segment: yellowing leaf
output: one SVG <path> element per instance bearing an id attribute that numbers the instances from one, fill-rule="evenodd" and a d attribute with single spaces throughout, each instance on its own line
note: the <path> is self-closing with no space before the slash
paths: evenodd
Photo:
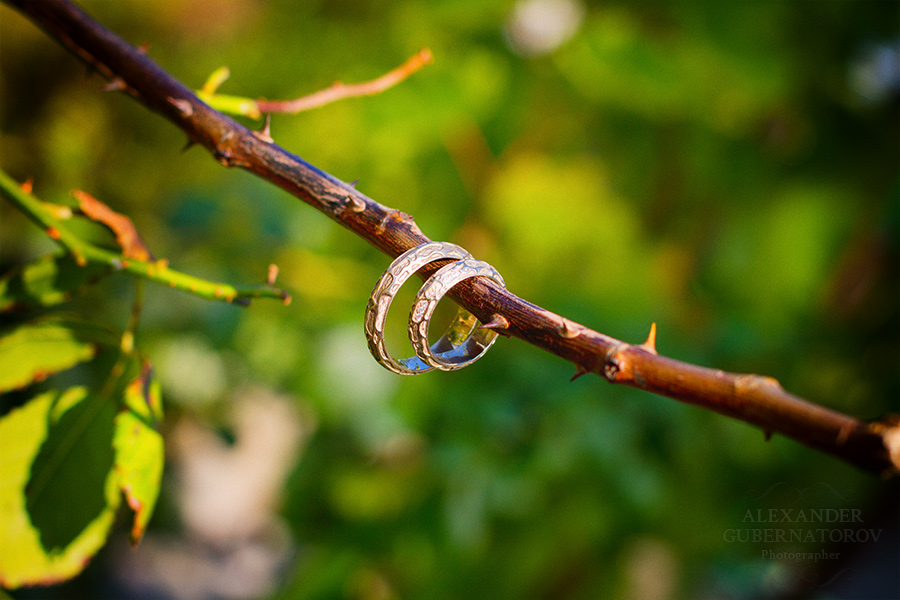
<path id="1" fill-rule="evenodd" d="M 97 350 L 97 346 L 79 335 L 75 330 L 55 321 L 24 325 L 13 330 L 0 338 L 0 385 L 0 393 L 21 388 L 94 357 Z"/>
<path id="2" fill-rule="evenodd" d="M 74 388 L 63 392 L 51 391 L 34 398 L 22 407 L 12 410 L 0 420 L 0 529 L 0 586 L 10 589 L 26 585 L 45 585 L 69 579 L 81 572 L 89 560 L 104 543 L 114 519 L 115 510 L 120 500 L 115 472 L 111 470 L 101 489 L 107 505 L 68 545 L 57 552 L 48 553 L 42 545 L 39 531 L 34 527 L 26 507 L 26 489 L 32 466 L 46 438 L 54 406 L 77 406 L 87 395 L 85 388 Z"/>
<path id="3" fill-rule="evenodd" d="M 135 515 L 131 533 L 132 544 L 139 543 L 153 512 L 159 492 L 164 462 L 164 449 L 162 437 L 154 427 L 162 418 L 162 410 L 159 383 L 153 376 L 149 363 L 145 363 L 141 374 L 128 385 L 125 392 L 126 409 L 116 417 L 116 431 L 113 443 L 116 453 L 116 471 L 119 476 L 119 485 Z"/>

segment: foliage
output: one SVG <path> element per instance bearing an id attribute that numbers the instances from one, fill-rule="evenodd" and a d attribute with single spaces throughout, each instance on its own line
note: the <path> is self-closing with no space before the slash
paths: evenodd
<path id="1" fill-rule="evenodd" d="M 232 73 L 222 92 L 248 97 L 291 98 L 343 81 L 370 80 L 427 45 L 436 63 L 379 97 L 345 101 L 295 116 L 272 117 L 274 140 L 389 206 L 411 213 L 428 236 L 460 244 L 499 268 L 513 292 L 622 340 L 641 340 L 655 320 L 659 352 L 702 365 L 775 375 L 789 391 L 864 418 L 898 410 L 898 374 L 898 91 L 866 85 L 873 52 L 897 43 L 897 6 L 890 3 L 590 4 L 572 38 L 548 54 L 527 54 L 509 32 L 510 2 L 169 2 L 151 4 L 83 2 L 88 11 L 196 88 L 223 63 Z M 388 259 L 313 211 L 246 173 L 224 169 L 198 149 L 178 153 L 184 141 L 173 127 L 119 94 L 100 94 L 98 78 L 85 78 L 74 60 L 8 7 L 1 7 L 3 169 L 20 181 L 33 176 L 37 198 L 62 204 L 73 186 L 87 190 L 130 218 L 153 251 L 187 272 L 215 281 L 258 281 L 265 265 L 276 263 L 294 304 L 256 303 L 247 310 L 148 285 L 135 342 L 155 362 L 170 426 L 198 420 L 240 449 L 231 407 L 250 386 L 286 393 L 312 432 L 280 492 L 279 512 L 298 550 L 293 566 L 269 592 L 275 597 L 634 597 L 642 580 L 657 581 L 676 597 L 757 595 L 787 589 L 793 566 L 759 558 L 766 545 L 728 542 L 722 532 L 740 526 L 746 509 L 773 506 L 755 498 L 780 481 L 803 491 L 825 481 L 837 492 L 824 507 L 855 507 L 869 515 L 892 488 L 825 456 L 710 413 L 585 377 L 569 385 L 570 366 L 516 341 L 500 341 L 486 358 L 460 373 L 400 379 L 380 370 L 367 353 L 362 333 L 364 302 Z M 148 522 L 161 447 L 146 406 L 131 399 L 129 383 L 148 375 L 136 365 L 112 378 L 121 331 L 100 345 L 72 323 L 8 317 L 4 338 L 43 349 L 15 355 L 32 366 L 0 370 L 2 380 L 27 370 L 29 389 L 0 395 L 0 447 L 1 493 L 21 514 L 28 466 L 52 450 L 42 439 L 94 405 L 100 416 L 90 435 L 104 438 L 106 467 L 64 532 L 25 526 L 31 557 L 61 546 L 59 573 L 98 548 L 126 486 L 145 507 L 128 529 Z M 128 322 L 132 301 L 126 278 L 76 272 L 39 230 L 4 203 L 0 209 L 0 268 L 17 272 L 0 284 L 0 306 L 23 305 L 35 313 L 61 308 L 111 326 Z M 178 533 L 180 497 L 165 489 L 147 536 Z M 121 569 L 116 559 L 103 556 L 64 593 L 75 595 Z M 775 548 L 820 550 L 821 543 Z"/>

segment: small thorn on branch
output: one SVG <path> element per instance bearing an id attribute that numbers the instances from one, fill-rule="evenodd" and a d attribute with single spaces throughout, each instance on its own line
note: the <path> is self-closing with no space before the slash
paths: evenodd
<path id="1" fill-rule="evenodd" d="M 766 442 L 770 441 L 772 437 L 773 433 L 772 431 L 767 429 L 768 430 L 764 430 L 764 438 Z"/>
<path id="2" fill-rule="evenodd" d="M 491 316 L 491 320 L 479 326 L 478 329 L 487 329 L 496 331 L 501 334 L 507 336 L 509 335 L 505 332 L 509 327 L 509 321 L 501 314 L 496 313 Z"/>
<path id="3" fill-rule="evenodd" d="M 193 108 L 191 104 L 188 100 L 184 99 L 178 99 L 171 97 L 167 97 L 167 101 L 176 108 L 178 109 L 182 117 L 187 118 L 193 115 Z"/>
<path id="4" fill-rule="evenodd" d="M 191 139 L 188 139 L 183 147 L 181 151 L 183 153 L 190 149 L 192 147 L 196 145 L 195 141 Z"/>
<path id="5" fill-rule="evenodd" d="M 269 264 L 268 269 L 266 283 L 270 286 L 274 286 L 277 277 L 279 272 L 279 267 L 275 264 Z"/>
<path id="6" fill-rule="evenodd" d="M 359 181 L 359 178 L 357 178 L 348 184 L 355 189 L 356 189 L 357 185 Z"/>
<path id="7" fill-rule="evenodd" d="M 656 335 L 657 327 L 655 321 L 651 325 L 649 333 L 646 341 L 639 345 L 638 347 L 650 353 L 655 355 L 657 354 L 656 345 Z"/>
<path id="8" fill-rule="evenodd" d="M 838 433 L 836 441 L 839 445 L 844 445 L 849 437 L 852 429 L 852 424 L 846 424 L 842 426 Z"/>
<path id="9" fill-rule="evenodd" d="M 149 50 L 151 47 L 151 43 L 147 42 L 149 43 L 144 43 L 138 46 L 136 49 L 140 54 L 144 55 L 148 54 Z"/>
<path id="10" fill-rule="evenodd" d="M 115 77 L 106 84 L 100 88 L 105 92 L 112 92 L 124 90 L 126 87 L 124 80 L 119 77 Z"/>
<path id="11" fill-rule="evenodd" d="M 19 184 L 19 188 L 26 194 L 31 194 L 33 189 L 33 178 L 29 177 L 26 180 Z"/>
<path id="12" fill-rule="evenodd" d="M 572 339 L 580 335 L 580 331 L 578 331 L 568 319 L 563 318 L 561 323 L 557 329 L 557 333 L 562 337 L 568 339 Z"/>
<path id="13" fill-rule="evenodd" d="M 570 382 L 574 382 L 577 379 L 586 374 L 590 372 L 590 371 L 581 365 L 576 364 L 576 369 L 574 375 L 570 378 Z"/>
<path id="14" fill-rule="evenodd" d="M 252 131 L 252 134 L 258 139 L 264 142 L 269 143 L 274 143 L 274 140 L 271 136 L 270 123 L 271 125 L 271 114 L 266 114 L 265 122 L 262 129 L 258 131 Z"/>
<path id="15" fill-rule="evenodd" d="M 365 202 L 361 199 L 357 197 L 352 195 L 347 195 L 347 204 L 352 212 L 361 212 L 365 210 L 366 206 Z"/>
<path id="16" fill-rule="evenodd" d="M 386 215 L 380 222 L 376 228 L 376 233 L 379 235 L 383 234 L 387 227 L 390 221 L 397 219 L 403 219 L 399 210 L 393 210 Z"/>

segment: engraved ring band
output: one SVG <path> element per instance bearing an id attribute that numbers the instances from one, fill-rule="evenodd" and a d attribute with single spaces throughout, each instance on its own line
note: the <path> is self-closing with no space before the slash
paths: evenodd
<path id="1" fill-rule="evenodd" d="M 418 357 L 429 365 L 445 371 L 456 370 L 466 366 L 478 360 L 496 340 L 499 334 L 489 329 L 478 329 L 452 349 L 444 352 L 435 352 L 428 346 L 428 336 L 431 317 L 441 299 L 450 289 L 463 280 L 480 276 L 488 277 L 504 287 L 505 283 L 498 271 L 488 263 L 470 257 L 444 266 L 421 287 L 411 309 L 409 321 L 409 333 L 411 341 Z"/>
<path id="2" fill-rule="evenodd" d="M 479 321 L 469 311 L 460 308 L 445 334 L 436 342 L 429 346 L 428 337 L 431 317 L 442 296 L 460 281 L 477 276 L 487 276 L 504 285 L 502 277 L 489 264 L 474 260 L 464 248 L 445 242 L 429 242 L 407 251 L 396 258 L 378 281 L 367 304 L 364 325 L 369 348 L 376 361 L 392 372 L 406 375 L 424 373 L 434 369 L 455 370 L 474 362 L 493 344 L 497 334 L 487 329 L 476 329 Z M 447 258 L 455 261 L 443 267 L 423 285 L 411 310 L 409 325 L 409 335 L 417 354 L 408 358 L 394 359 L 387 350 L 384 333 L 387 314 L 393 300 L 403 284 L 426 264 Z"/>

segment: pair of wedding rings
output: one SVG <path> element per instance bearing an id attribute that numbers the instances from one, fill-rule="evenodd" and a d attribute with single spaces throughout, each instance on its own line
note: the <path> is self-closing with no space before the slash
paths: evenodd
<path id="1" fill-rule="evenodd" d="M 463 248 L 447 242 L 429 242 L 407 251 L 394 260 L 378 281 L 368 302 L 364 324 L 369 348 L 376 360 L 387 369 L 395 373 L 407 375 L 424 373 L 436 369 L 448 371 L 457 370 L 478 360 L 496 340 L 498 334 L 490 329 L 480 328 L 475 316 L 461 307 L 445 334 L 431 346 L 428 342 L 430 322 L 439 301 L 453 286 L 466 279 L 482 276 L 487 277 L 505 287 L 504 279 L 490 264 L 475 259 Z M 410 311 L 408 326 L 409 337 L 415 351 L 415 356 L 397 360 L 392 357 L 386 347 L 384 334 L 386 317 L 391 303 L 403 284 L 427 263 L 447 259 L 455 260 L 432 275 L 420 289 Z"/>

